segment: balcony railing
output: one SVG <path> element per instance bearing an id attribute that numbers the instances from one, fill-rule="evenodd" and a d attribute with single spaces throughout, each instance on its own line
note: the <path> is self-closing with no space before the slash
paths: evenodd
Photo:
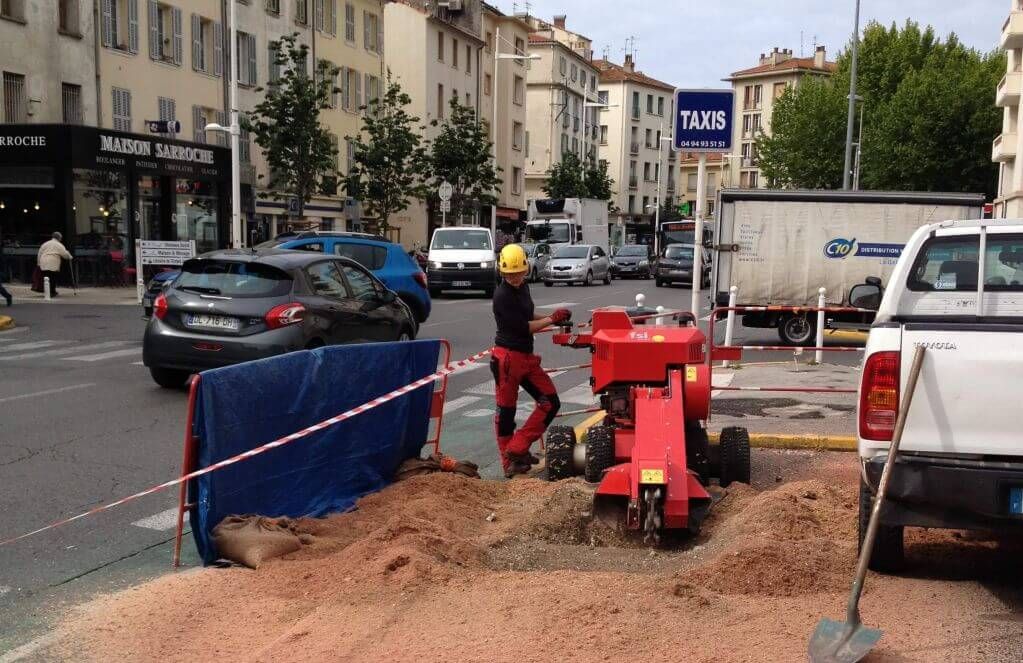
<path id="1" fill-rule="evenodd" d="M 1023 47 L 1023 11 L 1018 10 L 1011 12 L 1003 25 L 1001 37 L 1001 45 L 1003 49 L 1009 50 Z"/>
<path id="2" fill-rule="evenodd" d="M 1019 104 L 1021 96 L 1021 81 L 1023 81 L 1023 74 L 1016 72 L 1011 72 L 1002 78 L 997 88 L 996 95 L 996 105 L 1000 107 L 1006 107 L 1015 106 Z"/>
<path id="3" fill-rule="evenodd" d="M 637 176 L 633 175 L 632 175 L 630 176 L 629 177 L 629 188 L 632 189 L 636 189 L 638 186 L 638 180 Z"/>
<path id="4" fill-rule="evenodd" d="M 635 155 L 639 153 L 640 147 L 639 143 L 637 142 L 632 142 L 630 145 L 630 154 L 631 154 Z"/>
<path id="5" fill-rule="evenodd" d="M 992 146 L 992 160 L 998 162 L 1012 161 L 1016 156 L 1016 151 L 1017 135 L 1013 133 L 1003 133 L 994 139 Z"/>
<path id="6" fill-rule="evenodd" d="M 632 108 L 631 116 L 633 120 L 639 120 L 641 116 L 641 107 L 635 104 Z"/>

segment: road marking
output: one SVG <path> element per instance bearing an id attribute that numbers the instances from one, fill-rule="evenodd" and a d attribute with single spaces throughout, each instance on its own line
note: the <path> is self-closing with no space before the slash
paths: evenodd
<path id="1" fill-rule="evenodd" d="M 58 641 L 59 637 L 58 633 L 49 633 L 33 640 L 28 643 L 10 651 L 0 657 L 0 663 L 13 663 L 27 659 L 38 651 L 46 648 L 54 644 Z"/>
<path id="2" fill-rule="evenodd" d="M 0 352 L 11 352 L 25 350 L 31 350 L 71 343 L 73 342 L 71 341 L 46 340 L 48 341 L 40 341 L 24 343 L 18 343 L 0 348 Z"/>
<path id="3" fill-rule="evenodd" d="M 12 336 L 23 333 L 28 331 L 29 327 L 16 327 L 9 330 L 3 331 L 0 335 L 0 343 L 11 342 L 18 339 L 14 338 L 7 338 L 8 336 Z"/>
<path id="4" fill-rule="evenodd" d="M 480 397 L 476 396 L 464 396 L 445 402 L 443 412 L 447 414 L 455 411 L 480 400 Z"/>
<path id="5" fill-rule="evenodd" d="M 164 531 L 174 529 L 177 524 L 177 517 L 178 509 L 175 507 L 139 520 L 132 523 L 133 526 L 159 531 Z M 189 519 L 189 514 L 186 510 L 183 523 L 188 523 Z"/>
<path id="6" fill-rule="evenodd" d="M 557 303 L 538 305 L 534 308 L 539 308 L 543 309 L 550 308 L 565 308 L 577 305 L 579 305 L 575 302 L 559 302 Z"/>
<path id="7" fill-rule="evenodd" d="M 12 588 L 9 586 L 4 585 L 0 585 L 0 596 L 2 596 L 10 592 Z"/>
<path id="8" fill-rule="evenodd" d="M 491 416 L 495 413 L 493 408 L 486 408 L 484 409 L 480 409 L 472 410 L 468 411 L 463 414 L 464 417 L 480 417 Z"/>
<path id="9" fill-rule="evenodd" d="M 70 354 L 77 352 L 97 350 L 122 346 L 128 341 L 113 341 L 82 346 L 75 346 L 59 349 L 0 356 L 0 361 L 9 361 L 42 357 L 54 356 Z"/>
<path id="10" fill-rule="evenodd" d="M 489 363 L 486 361 L 476 361 L 456 370 L 449 375 L 449 378 L 456 375 L 460 375 L 484 368 L 489 367 Z M 438 368 L 442 368 L 444 365 L 438 365 Z"/>
<path id="11" fill-rule="evenodd" d="M 132 362 L 132 365 L 139 366 L 143 366 L 144 364 L 144 362 L 140 361 L 136 362 Z"/>
<path id="12" fill-rule="evenodd" d="M 726 387 L 730 386 L 735 376 L 735 372 L 715 371 L 713 381 L 715 386 L 722 387 Z M 711 394 L 712 398 L 718 396 L 722 393 L 722 389 L 712 390 Z"/>
<path id="13" fill-rule="evenodd" d="M 577 404 L 591 405 L 596 403 L 596 398 L 588 381 L 573 387 L 560 396 L 560 401 Z"/>
<path id="14" fill-rule="evenodd" d="M 12 402 L 13 401 L 61 393 L 96 386 L 96 383 L 85 383 L 74 385 L 25 394 L 0 398 L 0 403 Z"/>
<path id="15" fill-rule="evenodd" d="M 72 357 L 64 357 L 63 360 L 68 361 L 78 361 L 91 362 L 125 356 L 141 354 L 142 347 L 131 348 L 98 354 Z"/>

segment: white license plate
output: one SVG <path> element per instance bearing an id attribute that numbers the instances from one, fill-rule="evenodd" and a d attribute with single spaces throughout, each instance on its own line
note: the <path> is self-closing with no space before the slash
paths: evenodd
<path id="1" fill-rule="evenodd" d="M 471 282 L 467 281 L 454 281 L 452 284 L 453 287 L 469 287 L 471 286 Z"/>
<path id="2" fill-rule="evenodd" d="M 239 321 L 235 318 L 215 315 L 197 314 L 190 314 L 186 316 L 186 325 L 190 327 L 197 327 L 213 329 L 236 331 L 239 329 Z"/>

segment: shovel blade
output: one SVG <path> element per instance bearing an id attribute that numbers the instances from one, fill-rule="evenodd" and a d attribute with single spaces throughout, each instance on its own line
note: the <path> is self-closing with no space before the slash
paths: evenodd
<path id="1" fill-rule="evenodd" d="M 855 663 L 867 655 L 882 636 L 882 631 L 860 624 L 852 624 L 823 618 L 818 624 L 809 642 L 809 660 L 813 663 Z"/>

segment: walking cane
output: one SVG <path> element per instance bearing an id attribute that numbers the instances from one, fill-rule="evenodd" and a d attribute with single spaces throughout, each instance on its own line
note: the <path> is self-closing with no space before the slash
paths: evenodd
<path id="1" fill-rule="evenodd" d="M 73 293 L 76 298 L 77 296 L 77 279 L 76 272 L 77 272 L 75 263 L 71 262 L 69 265 L 72 278 Z"/>

